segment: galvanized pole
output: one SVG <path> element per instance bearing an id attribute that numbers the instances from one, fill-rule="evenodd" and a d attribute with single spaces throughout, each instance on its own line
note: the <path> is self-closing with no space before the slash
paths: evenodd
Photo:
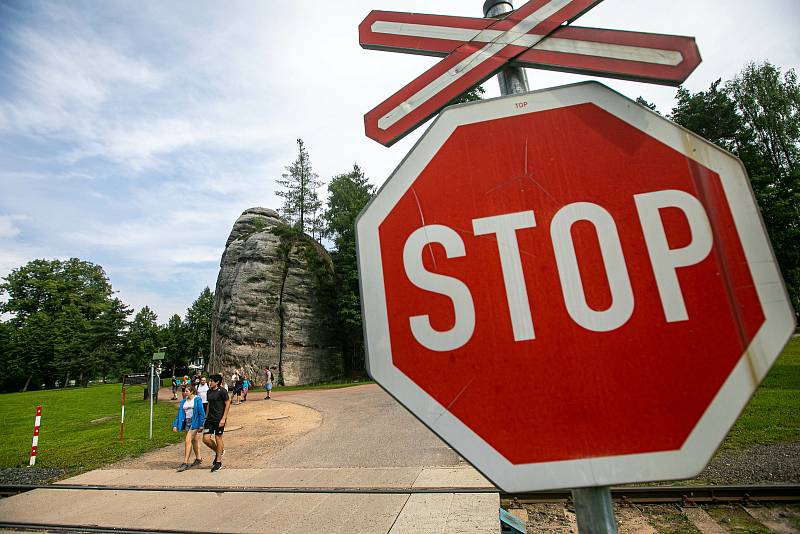
<path id="1" fill-rule="evenodd" d="M 572 490 L 573 502 L 574 500 L 579 532 L 583 534 L 617 534 L 618 531 L 614 514 L 610 491 L 608 487 L 592 487 Z M 498 79 L 502 96 L 528 92 L 529 88 L 526 74 L 524 69 L 519 67 L 507 67 L 498 73 Z M 484 17 L 499 18 L 513 10 L 513 4 L 511 0 L 485 0 L 483 7 Z"/>
<path id="2" fill-rule="evenodd" d="M 524 69 L 519 67 L 507 67 L 498 73 L 498 78 L 501 94 L 506 95 L 529 92 L 529 88 L 526 74 Z M 505 14 L 513 11 L 513 5 L 511 0 L 486 0 L 483 5 L 484 17 L 501 17 Z"/>
<path id="3" fill-rule="evenodd" d="M 149 396 L 150 398 L 150 407 L 149 430 L 149 439 L 152 439 L 153 431 L 153 401 L 154 379 L 154 363 L 151 359 L 150 382 L 149 386 L 150 392 Z"/>
<path id="4" fill-rule="evenodd" d="M 574 503 L 578 529 L 581 534 L 617 534 L 618 530 L 613 510 L 613 504 L 609 487 L 591 487 L 571 490 Z"/>

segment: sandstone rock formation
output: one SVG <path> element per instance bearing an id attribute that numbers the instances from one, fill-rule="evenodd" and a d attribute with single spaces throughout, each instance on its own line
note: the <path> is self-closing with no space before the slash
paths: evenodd
<path id="1" fill-rule="evenodd" d="M 221 372 L 227 381 L 234 369 L 242 369 L 251 376 L 265 367 L 281 368 L 286 385 L 314 383 L 339 376 L 343 373 L 341 353 L 335 343 L 332 330 L 333 319 L 324 298 L 324 291 L 332 282 L 330 257 L 321 245 L 307 236 L 291 239 L 277 235 L 287 228 L 276 211 L 264 208 L 249 208 L 235 222 L 222 257 L 216 288 L 212 319 L 211 350 L 208 368 L 211 372 Z"/>

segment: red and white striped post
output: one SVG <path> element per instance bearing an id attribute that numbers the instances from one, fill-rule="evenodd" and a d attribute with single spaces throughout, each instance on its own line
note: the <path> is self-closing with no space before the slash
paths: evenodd
<path id="1" fill-rule="evenodd" d="M 33 435 L 32 444 L 29 466 L 34 466 L 36 459 L 37 451 L 41 419 L 42 407 L 37 405 L 36 411 L 34 431 Z"/>

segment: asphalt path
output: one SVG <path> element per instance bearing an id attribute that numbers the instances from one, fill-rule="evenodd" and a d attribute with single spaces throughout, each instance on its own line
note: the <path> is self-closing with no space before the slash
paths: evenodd
<path id="1" fill-rule="evenodd" d="M 273 393 L 273 402 L 286 401 L 303 405 L 317 410 L 324 417 L 321 426 L 295 441 L 270 458 L 266 467 L 322 468 L 329 467 L 388 467 L 453 466 L 465 464 L 459 455 L 428 429 L 377 385 L 364 385 L 331 390 L 315 390 L 280 393 Z"/>

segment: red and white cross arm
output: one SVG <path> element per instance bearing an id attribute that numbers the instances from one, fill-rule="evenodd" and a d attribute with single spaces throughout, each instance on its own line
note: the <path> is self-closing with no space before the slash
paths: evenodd
<path id="1" fill-rule="evenodd" d="M 458 96 L 496 73 L 510 61 L 541 41 L 565 22 L 573 20 L 603 0 L 530 0 L 503 19 L 487 19 L 490 24 L 479 31 L 473 39 L 464 40 L 441 61 L 365 115 L 365 127 L 367 136 L 387 146 L 391 145 L 444 107 Z"/>
<path id="2" fill-rule="evenodd" d="M 515 66 L 555 70 L 676 86 L 684 82 L 702 61 L 694 37 L 611 30 L 571 26 L 561 26 L 548 36 L 512 60 L 511 65 Z M 459 17 L 376 11 L 372 11 L 359 27 L 360 45 L 366 49 L 445 57 L 467 41 L 490 40 L 498 36 L 497 30 L 487 30 L 496 19 Z"/>

